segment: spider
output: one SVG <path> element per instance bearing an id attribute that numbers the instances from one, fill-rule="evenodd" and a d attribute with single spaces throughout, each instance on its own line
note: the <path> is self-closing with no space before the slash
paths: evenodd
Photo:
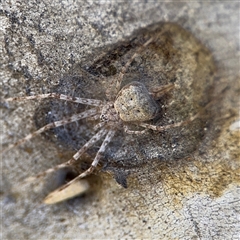
<path id="1" fill-rule="evenodd" d="M 148 121 L 156 117 L 160 111 L 159 107 L 156 101 L 163 95 L 170 91 L 174 88 L 174 84 L 170 84 L 156 87 L 150 91 L 146 88 L 144 84 L 136 81 L 133 81 L 121 88 L 123 77 L 134 59 L 150 44 L 155 40 L 155 37 L 151 37 L 142 45 L 136 51 L 123 67 L 119 74 L 114 80 L 112 84 L 106 93 L 106 100 L 102 100 L 74 97 L 56 93 L 51 93 L 21 97 L 16 97 L 5 99 L 6 102 L 25 100 L 30 100 L 51 98 L 92 106 L 94 107 L 61 120 L 50 123 L 21 139 L 15 143 L 10 145 L 5 151 L 17 146 L 50 129 L 83 119 L 93 119 L 98 121 L 97 125 L 93 128 L 97 131 L 67 162 L 58 165 L 43 172 L 36 175 L 34 179 L 44 176 L 56 170 L 74 165 L 85 151 L 94 146 L 94 144 L 102 139 L 102 143 L 90 167 L 75 178 L 60 188 L 58 191 L 65 189 L 78 180 L 84 178 L 93 172 L 97 166 L 108 145 L 112 140 L 116 132 L 117 131 L 122 130 L 129 134 L 143 134 L 150 129 L 158 132 L 166 130 L 170 128 L 182 126 L 190 122 L 199 117 L 199 113 L 187 119 L 187 120 L 172 124 L 163 126 L 158 126 L 146 123 Z M 141 130 L 131 130 L 129 124 L 137 125 L 143 129 Z"/>

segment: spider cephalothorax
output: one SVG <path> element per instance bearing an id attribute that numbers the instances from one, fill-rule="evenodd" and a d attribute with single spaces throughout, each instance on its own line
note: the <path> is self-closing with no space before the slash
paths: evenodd
<path id="1" fill-rule="evenodd" d="M 121 120 L 114 107 L 114 103 L 112 102 L 104 102 L 104 103 L 100 108 L 101 113 L 100 116 L 100 121 L 104 123 L 106 123 L 111 126 L 112 125 L 120 125 L 121 121 Z"/>

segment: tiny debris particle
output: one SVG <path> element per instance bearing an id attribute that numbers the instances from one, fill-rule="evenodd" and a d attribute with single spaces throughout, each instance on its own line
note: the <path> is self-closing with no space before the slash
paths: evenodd
<path id="1" fill-rule="evenodd" d="M 81 179 L 83 180 L 73 182 L 73 183 L 63 190 L 60 189 L 63 187 L 61 187 L 54 191 L 49 194 L 43 201 L 44 203 L 49 205 L 51 204 L 55 204 L 66 200 L 74 197 L 85 193 L 90 187 L 90 186 L 87 180 Z"/>
<path id="2" fill-rule="evenodd" d="M 238 119 L 238 120 L 231 124 L 229 128 L 231 132 L 232 131 L 240 131 L 240 119 Z"/>

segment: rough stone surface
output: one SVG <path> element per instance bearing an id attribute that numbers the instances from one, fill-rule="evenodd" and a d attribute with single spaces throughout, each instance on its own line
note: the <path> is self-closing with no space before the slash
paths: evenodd
<path id="1" fill-rule="evenodd" d="M 53 190 L 62 174 L 38 183 L 23 183 L 24 179 L 68 158 L 72 153 L 61 149 L 55 142 L 47 141 L 42 137 L 35 138 L 29 143 L 5 153 L 1 158 L 2 164 L 1 199 L 2 239 L 153 239 L 239 239 L 240 218 L 239 185 L 239 131 L 235 131 L 232 127 L 239 117 L 239 28 L 239 3 L 230 2 L 186 3 L 143 2 L 135 1 L 130 3 L 70 1 L 2 1 L 0 8 L 0 29 L 1 103 L 3 98 L 47 92 L 58 86 L 59 80 L 69 74 L 74 75 L 77 65 L 86 70 L 89 65 L 90 57 L 98 50 L 125 40 L 141 27 L 160 22 L 174 22 L 190 32 L 211 51 L 216 65 L 214 95 L 223 94 L 220 101 L 211 109 L 214 117 L 207 125 L 205 134 L 196 151 L 180 161 L 165 161 L 143 165 L 140 172 L 128 178 L 129 187 L 125 189 L 118 185 L 112 177 L 103 172 L 89 179 L 92 186 L 91 191 L 84 196 L 73 199 L 63 203 L 50 206 L 40 203 L 46 194 Z M 34 116 L 40 102 L 1 104 L 1 138 L 4 147 L 33 131 L 36 126 Z M 96 82 L 96 96 L 101 95 L 98 91 L 101 82 Z M 227 87 L 225 93 L 220 92 Z"/>

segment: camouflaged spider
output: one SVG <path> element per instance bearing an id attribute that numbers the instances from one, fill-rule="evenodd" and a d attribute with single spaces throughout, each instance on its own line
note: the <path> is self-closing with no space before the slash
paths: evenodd
<path id="1" fill-rule="evenodd" d="M 163 126 L 157 126 L 146 123 L 145 122 L 154 118 L 159 112 L 159 108 L 156 101 L 160 96 L 173 89 L 175 85 L 171 84 L 156 87 L 150 91 L 141 83 L 135 81 L 128 84 L 121 89 L 121 84 L 125 73 L 132 62 L 148 45 L 154 41 L 154 38 L 152 37 L 140 47 L 137 50 L 127 62 L 113 82 L 112 87 L 106 93 L 107 100 L 101 100 L 73 97 L 55 93 L 42 94 L 33 96 L 17 97 L 5 99 L 8 102 L 12 101 L 29 100 L 51 98 L 87 105 L 94 106 L 94 107 L 64 119 L 50 123 L 46 125 L 34 132 L 28 135 L 24 138 L 9 146 L 5 151 L 17 146 L 44 132 L 49 129 L 61 126 L 85 118 L 98 120 L 99 122 L 94 128 L 98 132 L 93 136 L 75 153 L 71 159 L 64 163 L 56 166 L 36 175 L 34 178 L 38 178 L 61 168 L 72 166 L 81 156 L 85 152 L 98 141 L 104 138 L 104 139 L 90 167 L 71 181 L 64 185 L 61 190 L 67 187 L 78 180 L 85 177 L 93 172 L 97 165 L 101 157 L 104 153 L 108 144 L 113 138 L 116 131 L 121 129 L 130 134 L 142 134 L 149 129 L 156 131 L 162 131 L 174 127 L 178 127 L 188 123 L 198 117 L 199 113 L 185 121 Z M 142 127 L 144 130 L 137 131 L 129 129 L 129 124 L 133 124 Z"/>

